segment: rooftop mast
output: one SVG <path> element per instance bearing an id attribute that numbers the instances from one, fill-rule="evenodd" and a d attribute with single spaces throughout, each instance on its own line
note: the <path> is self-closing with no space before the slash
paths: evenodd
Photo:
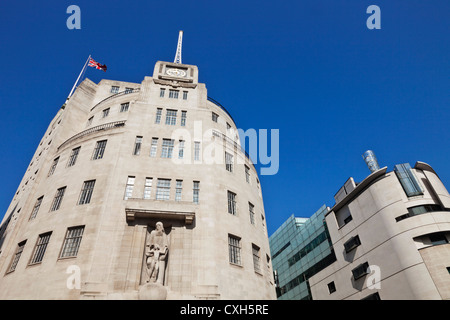
<path id="1" fill-rule="evenodd" d="M 181 30 L 180 29 L 179 34 L 177 48 L 175 58 L 173 63 L 182 64 L 182 55 L 181 57 L 182 51 L 182 43 L 183 31 Z"/>

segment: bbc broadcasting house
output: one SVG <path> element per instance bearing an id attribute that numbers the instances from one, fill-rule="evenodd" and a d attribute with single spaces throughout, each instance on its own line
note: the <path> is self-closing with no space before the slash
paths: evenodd
<path id="1" fill-rule="evenodd" d="M 198 82 L 198 69 L 196 65 L 181 64 L 181 56 L 178 62 L 156 62 L 152 76 L 146 76 L 141 83 L 107 80 L 102 80 L 97 84 L 85 79 L 63 107 L 58 111 L 41 140 L 5 215 L 0 228 L 0 299 L 238 299 L 275 300 L 276 295 L 261 187 L 255 167 L 241 147 L 235 122 L 225 108 L 208 96 L 205 84 Z M 203 162 L 206 146 L 213 147 L 220 160 L 212 163 Z M 202 123 L 202 136 L 194 135 L 195 123 Z"/>
<path id="2" fill-rule="evenodd" d="M 278 300 L 444 300 L 450 298 L 450 195 L 431 165 L 419 161 L 412 167 L 407 163 L 395 165 L 391 171 L 370 162 L 371 174 L 358 184 L 350 177 L 336 194 L 334 207 L 329 208 L 324 205 L 309 218 L 290 217 L 270 237 L 273 267 L 275 274 Z"/>

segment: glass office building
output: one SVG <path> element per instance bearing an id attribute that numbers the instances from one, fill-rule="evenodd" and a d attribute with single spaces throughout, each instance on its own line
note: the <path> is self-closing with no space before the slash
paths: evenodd
<path id="1" fill-rule="evenodd" d="M 271 236 L 269 240 L 272 254 L 272 263 L 277 285 L 277 298 L 280 300 L 311 300 L 312 298 L 308 282 L 309 278 L 335 261 L 336 257 L 334 253 L 330 238 L 324 219 L 325 214 L 328 212 L 329 208 L 324 205 L 309 218 L 301 218 L 291 215 Z"/>

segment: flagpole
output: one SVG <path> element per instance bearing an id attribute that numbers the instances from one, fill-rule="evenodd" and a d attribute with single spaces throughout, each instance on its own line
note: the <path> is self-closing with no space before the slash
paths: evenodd
<path id="1" fill-rule="evenodd" d="M 84 65 L 75 83 L 66 100 L 66 104 L 72 95 L 75 89 L 77 84 L 80 79 L 80 78 L 84 72 L 91 57 L 91 55 L 90 54 Z"/>

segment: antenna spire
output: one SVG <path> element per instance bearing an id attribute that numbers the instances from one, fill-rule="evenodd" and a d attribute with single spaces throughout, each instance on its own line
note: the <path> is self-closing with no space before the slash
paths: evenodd
<path id="1" fill-rule="evenodd" d="M 175 57 L 174 62 L 174 63 L 181 64 L 182 62 L 182 43 L 183 31 L 181 30 L 180 29 L 179 34 L 177 48 Z"/>

